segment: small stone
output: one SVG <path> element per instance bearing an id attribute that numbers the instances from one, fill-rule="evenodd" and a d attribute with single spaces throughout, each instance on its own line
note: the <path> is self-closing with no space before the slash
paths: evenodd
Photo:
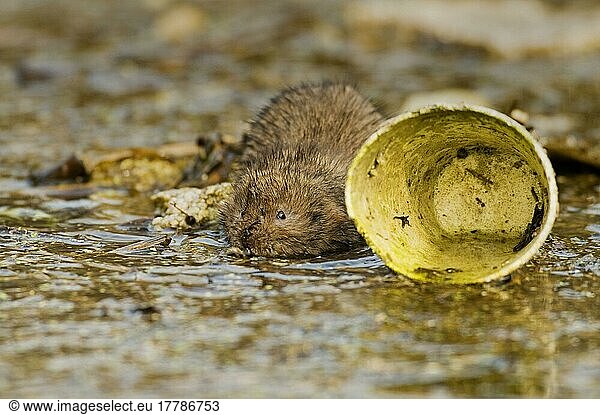
<path id="1" fill-rule="evenodd" d="M 40 56 L 26 59 L 18 64 L 15 69 L 17 81 L 21 86 L 32 82 L 45 81 L 57 78 L 72 78 L 77 72 L 77 68 L 75 63 L 66 60 L 54 59 L 47 57 Z"/>
<path id="2" fill-rule="evenodd" d="M 114 98 L 149 93 L 154 93 L 163 88 L 164 82 L 162 78 L 147 72 L 129 71 L 118 72 L 102 71 L 97 71 L 90 74 L 87 79 L 87 86 L 90 91 L 96 94 Z"/>
<path id="3" fill-rule="evenodd" d="M 528 125 L 530 117 L 528 113 L 520 109 L 513 109 L 510 114 L 511 118 L 512 118 L 523 125 Z"/>
<path id="4" fill-rule="evenodd" d="M 231 192 L 231 185 L 228 183 L 221 183 L 200 189 L 196 188 L 190 188 L 172 189 L 158 193 L 152 196 L 152 200 L 163 209 L 163 215 L 153 219 L 152 224 L 158 229 L 170 228 L 181 229 L 187 229 L 193 226 L 204 225 L 218 221 L 218 207 L 221 201 L 225 199 Z"/>
<path id="5" fill-rule="evenodd" d="M 183 4 L 169 10 L 159 17 L 154 24 L 154 32 L 160 38 L 169 42 L 180 43 L 191 38 L 205 30 L 207 18 L 204 12 L 199 8 L 189 4 Z"/>

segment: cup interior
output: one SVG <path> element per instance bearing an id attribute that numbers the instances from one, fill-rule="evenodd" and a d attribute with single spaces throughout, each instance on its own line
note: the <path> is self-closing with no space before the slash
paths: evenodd
<path id="1" fill-rule="evenodd" d="M 553 223 L 557 207 L 556 186 L 552 169 L 544 151 L 524 128 L 509 118 L 495 111 L 480 107 L 430 107 L 423 110 L 399 116 L 389 121 L 374 134 L 360 150 L 349 171 L 346 198 L 349 213 L 371 246 L 393 270 L 419 280 L 464 283 L 487 281 L 505 275 L 528 260 L 545 240 Z"/>

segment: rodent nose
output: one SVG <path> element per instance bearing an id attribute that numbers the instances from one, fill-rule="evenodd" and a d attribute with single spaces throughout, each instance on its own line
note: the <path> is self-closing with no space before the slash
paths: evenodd
<path id="1" fill-rule="evenodd" d="M 248 226 L 243 229 L 241 233 L 240 241 L 242 246 L 246 251 L 251 252 L 250 243 L 250 239 L 252 236 L 254 230 L 259 223 L 259 221 L 255 221 Z"/>
<path id="2" fill-rule="evenodd" d="M 254 254 L 253 253 L 249 245 L 248 240 L 250 233 L 248 230 L 244 230 L 241 239 L 242 251 L 245 256 L 251 256 Z"/>
<path id="3" fill-rule="evenodd" d="M 243 242 L 247 242 L 247 240 L 250 236 L 251 234 L 249 229 L 247 228 L 245 228 L 242 233 L 242 240 Z"/>
<path id="4" fill-rule="evenodd" d="M 251 233 L 250 228 L 244 228 L 241 235 L 241 243 L 242 247 L 246 250 L 249 250 L 248 242 L 251 235 Z"/>

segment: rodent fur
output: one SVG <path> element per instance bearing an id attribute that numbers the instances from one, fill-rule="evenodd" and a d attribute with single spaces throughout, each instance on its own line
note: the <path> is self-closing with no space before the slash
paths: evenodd
<path id="1" fill-rule="evenodd" d="M 362 144 L 376 129 L 383 119 L 374 106 L 350 85 L 328 82 L 319 84 L 306 84 L 285 89 L 258 113 L 244 135 L 246 149 L 232 177 L 233 194 L 220 208 L 221 220 L 230 244 L 246 254 L 271 257 L 306 257 L 344 250 L 363 242 L 347 214 L 344 199 L 345 179 L 350 162 Z"/>

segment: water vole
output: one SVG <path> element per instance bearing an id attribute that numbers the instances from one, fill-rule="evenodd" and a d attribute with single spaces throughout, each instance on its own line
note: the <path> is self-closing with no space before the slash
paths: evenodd
<path id="1" fill-rule="evenodd" d="M 251 255 L 275 257 L 306 257 L 345 249 L 363 242 L 347 214 L 344 199 L 344 186 L 348 167 L 356 152 L 383 119 L 374 106 L 351 86 L 334 82 L 288 88 L 279 94 L 259 112 L 244 135 L 247 146 L 239 167 L 234 174 L 232 195 L 223 205 L 220 212 L 223 225 L 231 246 Z"/>

